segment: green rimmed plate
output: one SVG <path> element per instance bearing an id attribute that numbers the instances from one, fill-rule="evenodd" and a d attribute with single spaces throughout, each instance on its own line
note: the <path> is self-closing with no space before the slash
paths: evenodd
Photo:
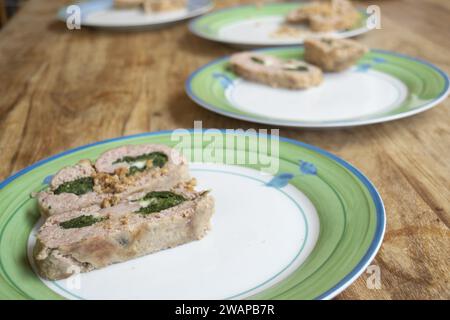
<path id="1" fill-rule="evenodd" d="M 283 24 L 286 15 L 292 10 L 300 6 L 302 4 L 294 3 L 272 3 L 274 4 L 254 5 L 243 5 L 217 10 L 201 17 L 194 19 L 189 25 L 191 32 L 203 38 L 236 46 L 247 47 L 258 46 L 297 45 L 302 42 L 304 38 L 309 37 L 332 36 L 338 38 L 349 38 L 370 31 L 366 24 L 367 16 L 363 11 L 358 23 L 350 29 L 324 33 L 314 32 L 310 31 L 304 26 L 291 27 L 289 34 L 279 34 L 278 30 Z"/>
<path id="2" fill-rule="evenodd" d="M 143 134 L 104 141 L 77 148 L 41 161 L 21 171 L 0 184 L 0 299 L 94 299 L 117 298 L 152 299 L 224 299 L 324 299 L 333 297 L 344 289 L 361 274 L 373 258 L 381 244 L 385 226 L 385 214 L 381 198 L 371 183 L 356 169 L 346 162 L 322 150 L 293 140 L 281 138 L 278 145 L 276 136 L 256 135 L 217 131 L 184 131 L 175 135 L 171 131 Z M 28 195 L 45 187 L 49 176 L 62 167 L 86 158 L 94 159 L 106 149 L 126 144 L 160 143 L 172 146 L 180 144 L 180 138 L 184 139 L 185 155 L 194 159 L 190 170 L 200 183 L 200 188 L 211 188 L 217 203 L 210 233 L 202 240 L 61 281 L 46 281 L 36 276 L 30 257 L 36 231 L 40 223 L 35 200 Z M 239 165 L 226 164 L 219 159 L 235 159 L 236 154 L 245 156 Z M 212 140 L 219 151 L 211 156 Z M 272 150 L 267 155 L 261 150 Z"/>
<path id="3" fill-rule="evenodd" d="M 389 121 L 406 117 L 422 112 L 438 104 L 447 97 L 449 90 L 449 78 L 443 71 L 428 62 L 397 53 L 379 50 L 371 50 L 350 69 L 344 72 L 324 74 L 324 82 L 320 86 L 303 90 L 290 90 L 275 88 L 241 79 L 228 69 L 228 57 L 220 58 L 202 67 L 193 73 L 186 82 L 186 93 L 199 105 L 209 110 L 223 115 L 248 121 L 281 126 L 320 128 L 357 126 Z M 266 48 L 258 51 L 286 59 L 302 59 L 303 47 Z"/>

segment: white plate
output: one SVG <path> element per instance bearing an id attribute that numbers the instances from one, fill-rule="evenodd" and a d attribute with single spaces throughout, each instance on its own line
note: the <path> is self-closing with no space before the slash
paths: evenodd
<path id="1" fill-rule="evenodd" d="M 184 299 L 248 298 L 253 299 L 329 299 L 345 289 L 364 271 L 380 247 L 385 227 L 385 215 L 382 200 L 370 181 L 348 163 L 318 148 L 282 137 L 216 130 L 185 130 L 182 134 L 179 130 L 148 133 L 102 141 L 76 148 L 43 160 L 17 173 L 0 184 L 0 299 L 100 299 L 161 299 L 165 298 Z M 38 277 L 33 264 L 32 250 L 38 228 L 42 221 L 36 201 L 30 194 L 45 189 L 51 176 L 61 168 L 76 163 L 81 159 L 95 159 L 106 150 L 126 144 L 160 143 L 172 146 L 180 142 L 180 137 L 194 142 L 184 150 L 185 156 L 192 161 L 190 173 L 198 179 L 200 189 L 210 188 L 215 200 L 216 209 L 212 219 L 212 228 L 204 238 L 184 245 L 59 281 L 47 281 Z M 217 148 L 216 160 L 211 159 L 211 140 Z M 237 164 L 226 163 L 218 154 L 224 155 L 230 162 L 236 155 Z M 209 141 L 203 145 L 197 141 Z"/>
<path id="2" fill-rule="evenodd" d="M 212 0 L 188 0 L 188 4 L 186 8 L 182 9 L 164 12 L 147 14 L 142 10 L 138 8 L 128 8 L 122 9 L 114 8 L 114 0 L 93 0 L 89 1 L 76 3 L 75 5 L 79 6 L 81 13 L 81 26 L 104 28 L 122 30 L 130 30 L 146 28 L 155 28 L 160 27 L 197 16 L 202 14 L 212 9 L 213 5 Z M 68 16 L 72 14 L 70 6 L 65 6 L 58 13 L 58 18 L 65 22 Z"/>
<path id="3" fill-rule="evenodd" d="M 227 99 L 240 111 L 258 114 L 263 117 L 276 120 L 293 121 L 308 121 L 312 122 L 352 120 L 370 116 L 382 112 L 388 112 L 404 101 L 408 93 L 406 85 L 392 76 L 373 70 L 369 70 L 365 72 L 358 72 L 357 67 L 345 72 L 333 74 L 326 74 L 322 85 L 306 90 L 293 90 L 274 88 L 241 79 L 236 80 L 226 91 Z"/>

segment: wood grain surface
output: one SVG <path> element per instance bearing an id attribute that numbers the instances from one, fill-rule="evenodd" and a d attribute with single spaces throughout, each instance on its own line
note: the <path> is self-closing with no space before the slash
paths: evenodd
<path id="1" fill-rule="evenodd" d="M 0 29 L 7 21 L 6 7 L 5 2 L 4 0 L 0 0 Z"/>
<path id="2" fill-rule="evenodd" d="M 109 138 L 149 131 L 193 127 L 193 120 L 203 120 L 203 127 L 226 128 L 268 128 L 264 126 L 227 118 L 202 109 L 189 99 L 184 92 L 184 81 L 192 71 L 213 59 L 234 52 L 233 48 L 198 38 L 188 32 L 186 22 L 156 31 L 117 33 L 88 29 L 70 31 L 54 18 L 57 8 L 68 1 L 30 0 L 0 31 L 0 173 L 0 180 L 43 158 L 73 147 Z M 352 285 L 339 295 L 337 299 L 450 299 L 450 100 L 446 99 L 443 103 L 427 112 L 405 119 L 387 123 L 354 128 L 324 131 L 282 128 L 281 135 L 321 147 L 351 162 L 371 179 L 382 195 L 387 211 L 387 230 L 384 242 L 374 262 L 381 269 L 381 289 L 369 289 L 366 284 L 369 274 L 364 274 Z M 450 72 L 450 1 L 434 0 L 385 0 L 381 1 L 357 1 L 363 6 L 377 4 L 381 7 L 382 28 L 357 38 L 371 47 L 392 50 L 425 59 Z M 219 0 L 215 6 L 220 7 L 253 1 Z"/>

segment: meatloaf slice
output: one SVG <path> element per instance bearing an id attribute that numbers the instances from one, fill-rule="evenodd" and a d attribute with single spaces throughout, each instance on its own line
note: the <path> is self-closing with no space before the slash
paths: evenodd
<path id="1" fill-rule="evenodd" d="M 297 60 L 283 60 L 273 56 L 252 52 L 243 52 L 232 55 L 230 59 L 230 64 L 233 71 L 240 76 L 248 80 L 265 84 L 274 87 L 278 87 L 290 89 L 302 89 L 319 85 L 322 81 L 322 73 L 320 69 L 303 61 Z"/>
<path id="2" fill-rule="evenodd" d="M 33 253 L 39 275 L 47 279 L 54 280 L 66 278 L 74 273 L 86 272 L 176 246 L 202 238 L 210 228 L 210 219 L 214 210 L 214 199 L 206 192 L 196 192 L 184 187 L 180 187 L 167 191 L 154 191 L 146 194 L 137 200 L 123 202 L 115 206 L 101 209 L 98 205 L 76 211 L 68 212 L 48 218 L 39 231 Z"/>
<path id="3" fill-rule="evenodd" d="M 321 32 L 325 32 L 350 28 L 358 22 L 360 16 L 357 10 L 349 0 L 329 0 L 327 1 L 317 1 L 302 6 L 288 13 L 286 20 L 289 23 L 307 23 L 312 31 Z"/>
<path id="4" fill-rule="evenodd" d="M 162 12 L 176 10 L 184 8 L 187 6 L 187 0 L 143 0 L 143 3 L 144 11 L 148 13 L 158 12 Z"/>
<path id="5" fill-rule="evenodd" d="M 152 160 L 151 166 L 158 167 L 162 167 L 166 164 L 168 165 L 167 169 L 171 169 L 174 166 L 185 164 L 186 162 L 185 158 L 177 151 L 165 145 L 155 144 L 139 144 L 135 145 L 126 145 L 109 150 L 105 152 L 96 160 L 95 165 L 97 172 L 104 173 L 113 173 L 118 169 L 135 167 L 141 169 L 143 166 L 148 165 L 147 161 Z"/>
<path id="6" fill-rule="evenodd" d="M 93 204 L 100 203 L 106 195 L 101 195 L 94 192 L 94 176 L 97 172 L 89 160 L 81 160 L 78 164 L 63 168 L 55 174 L 51 180 L 47 190 L 37 193 L 36 197 L 42 215 L 47 216 L 60 213 L 69 210 L 77 209 L 89 206 Z"/>
<path id="7" fill-rule="evenodd" d="M 119 202 L 134 193 L 141 192 L 147 192 L 157 189 L 169 189 L 183 181 L 188 181 L 190 178 L 186 159 L 178 152 L 164 145 L 150 144 L 123 146 L 107 151 L 98 158 L 94 166 L 87 160 L 83 160 L 75 166 L 64 168 L 55 175 L 50 183 L 50 189 L 40 192 L 36 195 L 41 213 L 45 216 L 49 216 L 94 205 L 108 206 Z"/>
<path id="8" fill-rule="evenodd" d="M 305 23 L 309 22 L 310 17 L 314 15 L 327 15 L 327 16 L 332 14 L 332 7 L 328 1 L 316 1 L 314 2 L 305 4 L 289 12 L 286 17 L 286 21 L 290 23 Z"/>
<path id="9" fill-rule="evenodd" d="M 46 217 L 62 213 L 67 211 L 80 209 L 91 206 L 96 204 L 98 205 L 100 204 L 111 195 L 105 194 L 99 194 L 95 192 L 89 192 L 85 194 L 81 195 L 77 195 L 72 193 L 67 193 L 55 194 L 52 190 L 48 190 L 37 193 L 36 197 L 38 202 L 38 206 L 42 216 Z"/>
<path id="10" fill-rule="evenodd" d="M 356 63 L 368 50 L 367 47 L 353 40 L 344 39 L 321 38 L 323 39 L 306 39 L 304 43 L 305 49 L 305 54 L 304 56 L 305 60 L 319 67 L 323 70 L 329 72 L 334 72 L 341 71 L 350 67 Z"/>
<path id="11" fill-rule="evenodd" d="M 352 7 L 344 5 L 337 6 L 332 15 L 312 15 L 309 19 L 309 26 L 312 31 L 319 32 L 326 32 L 338 30 L 350 29 L 357 23 L 360 18 L 358 11 Z"/>

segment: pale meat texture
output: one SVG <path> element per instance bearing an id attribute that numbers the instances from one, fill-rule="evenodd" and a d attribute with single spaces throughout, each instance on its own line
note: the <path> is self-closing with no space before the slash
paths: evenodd
<path id="1" fill-rule="evenodd" d="M 49 216 L 94 205 L 101 205 L 108 206 L 125 199 L 134 193 L 143 191 L 147 192 L 157 189 L 169 189 L 181 182 L 190 180 L 187 161 L 180 153 L 164 145 L 153 144 L 123 146 L 107 151 L 98 158 L 94 167 L 89 160 L 83 160 L 74 166 L 63 168 L 52 178 L 49 189 L 35 194 L 42 216 Z M 133 163 L 119 161 L 125 157 L 135 157 L 153 152 L 161 153 L 167 156 L 167 162 L 161 167 L 155 166 L 149 161 L 140 163 L 141 168 L 145 164 L 145 170 L 136 172 L 131 175 L 129 171 Z M 58 188 L 61 184 L 85 177 L 92 177 L 93 188 L 88 192 L 79 195 L 67 192 L 57 193 Z"/>
<path id="2" fill-rule="evenodd" d="M 288 23 L 297 24 L 299 23 L 308 25 L 311 30 L 317 32 L 326 32 L 352 28 L 360 19 L 360 15 L 357 9 L 353 6 L 351 2 L 347 0 L 329 0 L 325 1 L 316 1 L 303 5 L 287 14 L 286 20 Z"/>
<path id="3" fill-rule="evenodd" d="M 329 72 L 336 72 L 344 70 L 352 66 L 368 51 L 367 47 L 353 40 L 345 39 L 336 39 L 324 38 L 322 39 L 306 39 L 304 43 L 305 51 L 304 57 L 306 61 L 319 67 L 324 71 Z"/>
<path id="4" fill-rule="evenodd" d="M 235 73 L 245 79 L 265 84 L 274 87 L 292 89 L 303 89 L 319 85 L 322 81 L 322 73 L 320 69 L 303 61 L 297 60 L 283 60 L 273 56 L 250 52 L 243 52 L 232 55 L 230 59 L 230 66 Z"/>
<path id="5" fill-rule="evenodd" d="M 155 12 L 163 12 L 167 11 L 178 10 L 186 7 L 187 5 L 187 0 L 143 0 L 143 3 L 144 11 L 148 13 Z"/>
<path id="6" fill-rule="evenodd" d="M 210 228 L 210 219 L 214 210 L 214 199 L 206 192 L 195 192 L 188 188 L 182 187 L 173 191 L 184 196 L 186 200 L 180 204 L 162 211 L 149 214 L 143 214 L 138 211 L 143 205 L 138 201 L 127 201 L 112 207 L 102 209 L 97 206 L 53 216 L 48 219 L 39 231 L 34 251 L 34 257 L 39 275 L 47 279 L 54 280 L 66 278 L 77 272 L 86 272 L 169 248 L 202 238 Z M 75 218 L 87 215 L 94 217 L 100 221 L 85 227 L 66 229 L 60 224 Z"/>

